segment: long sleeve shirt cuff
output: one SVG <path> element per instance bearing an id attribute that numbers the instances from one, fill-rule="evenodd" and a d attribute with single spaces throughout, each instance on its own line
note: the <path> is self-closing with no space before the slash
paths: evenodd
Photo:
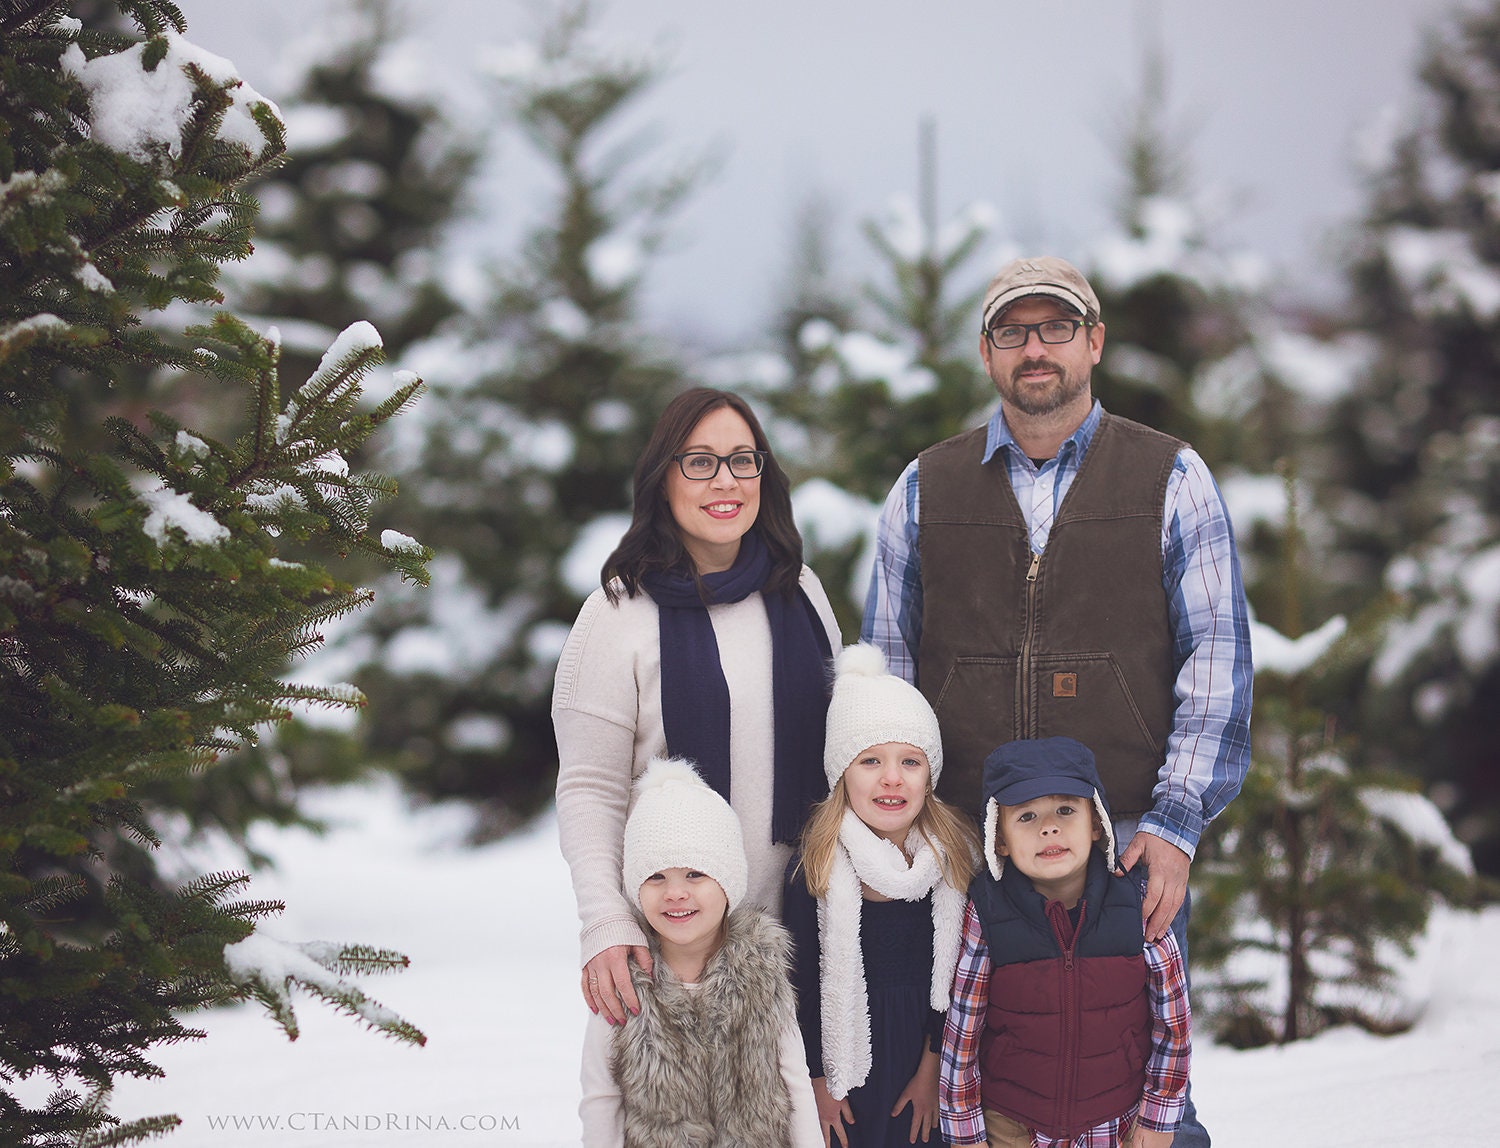
<path id="1" fill-rule="evenodd" d="M 940 1111 L 940 1124 L 943 1137 L 950 1145 L 978 1145 L 987 1143 L 987 1135 L 984 1122 L 982 1107 L 958 1113 L 951 1113 L 945 1110 Z"/>
<path id="2" fill-rule="evenodd" d="M 585 965 L 596 955 L 608 948 L 620 945 L 646 947 L 648 941 L 638 922 L 630 915 L 611 917 L 595 922 L 581 933 L 581 965 Z"/>
<path id="3" fill-rule="evenodd" d="M 1204 823 L 1200 808 L 1178 800 L 1166 799 L 1158 801 L 1154 808 L 1142 815 L 1138 824 L 1138 830 L 1148 832 L 1165 840 L 1183 850 L 1190 858 L 1194 857 L 1198 843 L 1204 828 Z M 1121 843 L 1122 848 L 1129 843 Z"/>
<path id="4" fill-rule="evenodd" d="M 1175 1133 L 1183 1117 L 1185 1110 L 1185 1091 L 1174 1094 L 1163 1094 L 1147 1088 L 1144 1093 L 1139 1111 L 1138 1119 L 1143 1126 L 1155 1132 Z"/>

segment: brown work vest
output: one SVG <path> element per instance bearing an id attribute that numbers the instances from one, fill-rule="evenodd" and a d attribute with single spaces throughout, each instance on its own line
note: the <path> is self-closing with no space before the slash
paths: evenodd
<path id="1" fill-rule="evenodd" d="M 998 745 L 1019 738 L 1071 736 L 1092 749 L 1113 815 L 1137 815 L 1153 807 L 1151 792 L 1164 759 L 1174 706 L 1173 683 L 1176 670 L 1163 575 L 1161 532 L 1166 485 L 1182 442 L 1129 420 L 1105 414 L 1051 528 L 1044 555 L 1032 555 L 1025 519 L 1012 489 L 1001 450 L 981 466 L 987 431 L 983 426 L 935 445 L 919 455 L 919 553 L 924 604 L 917 682 L 939 717 L 946 761 L 937 793 L 977 816 L 982 809 L 982 761 Z"/>

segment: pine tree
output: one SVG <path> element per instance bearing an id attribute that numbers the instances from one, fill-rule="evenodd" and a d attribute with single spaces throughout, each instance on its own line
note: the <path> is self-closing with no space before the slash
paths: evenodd
<path id="1" fill-rule="evenodd" d="M 1194 190 L 1186 139 L 1170 119 L 1166 65 L 1158 47 L 1143 55 L 1141 91 L 1130 101 L 1118 132 L 1118 160 L 1125 177 L 1115 211 L 1116 230 L 1094 245 L 1084 268 L 1099 297 L 1107 332 L 1106 355 L 1093 373 L 1093 391 L 1107 410 L 1185 439 L 1215 468 L 1232 457 L 1249 469 L 1265 472 L 1286 447 L 1285 435 L 1266 436 L 1268 428 L 1242 416 L 1265 413 L 1243 399 L 1246 383 L 1258 387 L 1258 365 L 1236 354 L 1247 349 L 1253 275 L 1245 258 L 1226 255 L 1213 244 L 1210 214 Z M 1216 372 L 1232 374 L 1238 395 L 1205 394 Z M 1233 416 L 1220 418 L 1213 399 L 1236 399 Z"/>
<path id="2" fill-rule="evenodd" d="M 283 332 L 283 368 L 297 378 L 311 372 L 332 335 L 360 319 L 374 322 L 382 335 L 387 356 L 396 363 L 409 345 L 428 336 L 458 308 L 440 277 L 435 248 L 455 216 L 478 157 L 473 147 L 461 142 L 434 96 L 392 79 L 420 73 L 422 62 L 398 28 L 391 0 L 344 0 L 304 52 L 309 62 L 280 109 L 289 127 L 289 153 L 284 163 L 248 189 L 262 204 L 253 256 L 227 276 L 231 303 L 240 311 L 276 323 Z M 294 331 L 311 337 L 306 347 L 293 340 Z"/>
<path id="3" fill-rule="evenodd" d="M 353 688 L 303 686 L 282 679 L 289 657 L 317 644 L 320 627 L 368 599 L 316 561 L 286 562 L 288 542 L 376 555 L 421 581 L 425 550 L 395 535 L 379 544 L 367 532 L 371 504 L 392 492 L 388 479 L 350 472 L 341 460 L 406 403 L 420 384 L 412 377 L 372 412 L 359 410 L 359 381 L 380 358 L 378 335 L 365 323 L 343 333 L 302 387 L 281 391 L 278 342 L 228 314 L 171 336 L 141 318 L 174 302 L 213 303 L 220 264 L 247 254 L 254 209 L 242 186 L 278 161 L 284 136 L 275 111 L 221 61 L 187 42 L 182 12 L 166 0 L 121 2 L 144 39 L 84 29 L 62 3 L 15 3 L 0 13 L 0 468 L 0 1060 L 0 1119 L 7 1143 L 40 1146 L 137 1142 L 176 1125 L 171 1115 L 121 1123 L 107 1109 L 113 1080 L 160 1073 L 147 1057 L 154 1045 L 200 1036 L 178 1013 L 258 995 L 295 1036 L 286 990 L 296 982 L 396 1038 L 421 1042 L 421 1033 L 368 1000 L 345 975 L 402 966 L 406 958 L 359 946 L 285 945 L 254 931 L 280 904 L 244 898 L 244 873 L 206 873 L 165 892 L 116 868 L 123 842 L 157 845 L 157 823 L 139 799 L 146 782 L 205 770 L 297 705 L 359 706 Z M 102 412 L 101 394 L 119 377 L 191 371 L 245 394 L 247 432 L 226 442 L 162 413 Z M 37 1073 L 58 1086 L 42 1106 L 30 1107 L 7 1087 Z"/>
<path id="4" fill-rule="evenodd" d="M 497 64 L 507 111 L 551 171 L 558 191 L 549 215 L 526 235 L 519 256 L 493 271 L 493 299 L 483 312 L 465 318 L 462 340 L 439 340 L 417 352 L 434 384 L 419 442 L 410 443 L 401 470 L 410 498 L 395 506 L 388 523 L 421 538 L 435 549 L 433 593 L 419 596 L 392 591 L 359 637 L 372 651 L 357 680 L 374 702 L 363 731 L 370 752 L 392 758 L 406 783 L 421 795 L 478 798 L 492 815 L 485 832 L 500 832 L 541 809 L 553 794 L 556 756 L 550 717 L 550 689 L 563 639 L 628 518 L 631 473 L 659 411 L 685 381 L 670 353 L 636 319 L 640 286 L 673 212 L 696 178 L 696 163 L 635 175 L 640 144 L 617 135 L 626 110 L 660 75 L 660 62 L 596 45 L 586 3 L 557 8 L 536 44 L 516 47 Z"/>
<path id="5" fill-rule="evenodd" d="M 852 289 L 837 276 L 838 257 L 832 241 L 837 229 L 838 214 L 832 202 L 822 192 L 809 193 L 798 206 L 794 220 L 792 249 L 773 323 L 774 345 L 782 363 L 774 369 L 768 386 L 763 381 L 759 388 L 787 392 L 777 406 L 790 411 L 804 401 L 813 386 L 813 374 L 823 355 L 802 345 L 801 332 L 810 323 L 826 324 L 837 330 L 848 330 L 854 326 L 857 304 Z M 732 372 L 736 364 L 732 359 L 729 366 Z"/>
<path id="6" fill-rule="evenodd" d="M 1252 765 L 1243 790 L 1206 835 L 1194 865 L 1193 955 L 1200 971 L 1194 986 L 1220 1039 L 1241 1047 L 1306 1038 L 1332 1023 L 1351 1022 L 1389 1032 L 1411 1023 L 1390 998 L 1392 962 L 1423 931 L 1434 903 L 1464 901 L 1473 894 L 1472 863 L 1432 805 L 1414 789 L 1410 779 L 1357 765 L 1350 736 L 1340 734 L 1321 702 L 1334 693 L 1350 645 L 1343 616 L 1334 616 L 1312 633 L 1302 633 L 1302 595 L 1309 582 L 1293 472 L 1287 468 L 1280 632 L 1255 623 L 1256 690 Z"/>
<path id="7" fill-rule="evenodd" d="M 1348 272 L 1356 315 L 1353 329 L 1374 347 L 1372 363 L 1339 410 L 1332 441 L 1346 495 L 1339 521 L 1343 549 L 1368 595 L 1390 594 L 1404 619 L 1378 656 L 1361 715 L 1372 734 L 1368 751 L 1378 759 L 1418 773 L 1462 824 L 1481 871 L 1500 874 L 1500 762 L 1495 747 L 1493 715 L 1500 704 L 1500 597 L 1494 592 L 1500 513 L 1493 462 L 1500 368 L 1500 5 L 1492 1 L 1457 15 L 1430 44 L 1420 71 L 1425 96 L 1412 122 L 1371 165 L 1369 207 L 1350 244 Z"/>
<path id="8" fill-rule="evenodd" d="M 935 126 L 928 120 L 920 131 L 919 200 L 892 199 L 883 215 L 865 220 L 861 231 L 882 264 L 882 276 L 863 285 L 873 314 L 850 329 L 840 331 L 823 321 L 805 325 L 798 334 L 802 347 L 820 351 L 827 370 L 813 381 L 819 395 L 810 420 L 828 436 L 827 444 L 817 444 L 818 474 L 850 493 L 879 500 L 907 463 L 929 445 L 968 427 L 994 395 L 977 357 L 977 314 L 983 286 L 981 272 L 969 266 L 993 226 L 993 211 L 985 204 L 973 204 L 941 222 L 938 196 Z"/>
<path id="9" fill-rule="evenodd" d="M 430 90 L 415 46 L 401 35 L 390 0 L 345 0 L 296 50 L 306 62 L 279 108 L 288 126 L 289 154 L 246 189 L 261 205 L 251 257 L 226 269 L 225 289 L 231 306 L 263 328 L 274 324 L 282 335 L 280 367 L 283 377 L 304 378 L 316 369 L 322 351 L 337 332 L 362 319 L 377 324 L 387 359 L 398 364 L 409 346 L 429 336 L 458 309 L 439 277 L 438 245 L 453 222 L 476 161 L 476 151 L 462 143 Z M 255 823 L 314 825 L 298 804 L 305 787 L 346 782 L 378 765 L 345 729 L 293 719 L 202 775 L 159 782 L 145 795 L 147 802 L 186 810 L 192 831 L 218 830 L 239 845 L 253 864 L 268 860 L 254 850 L 248 831 Z M 228 430 L 238 412 L 214 407 L 210 388 L 182 401 L 197 417 Z M 356 562 L 358 578 L 374 577 L 380 569 Z"/>
<path id="10" fill-rule="evenodd" d="M 825 236 L 801 231 L 794 257 L 792 290 L 777 319 L 782 370 L 735 379 L 736 360 L 720 365 L 730 384 L 764 403 L 779 453 L 794 483 L 793 501 L 809 564 L 819 574 L 844 633 L 858 632 L 878 506 L 904 467 L 923 449 L 974 424 L 995 394 L 977 357 L 977 314 L 983 282 L 972 262 L 993 226 L 993 211 L 985 204 L 972 204 L 945 221 L 939 217 L 935 125 L 925 121 L 919 136 L 919 205 L 904 197 L 893 198 L 882 215 L 864 220 L 861 233 L 879 260 L 880 275 L 860 285 L 859 298 L 847 299 L 822 271 Z M 828 218 L 827 206 L 819 206 L 812 218 Z"/>

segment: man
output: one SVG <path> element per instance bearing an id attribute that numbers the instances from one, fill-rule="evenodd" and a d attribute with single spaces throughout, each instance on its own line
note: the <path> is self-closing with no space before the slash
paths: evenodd
<path id="1" fill-rule="evenodd" d="M 886 650 L 889 667 L 920 687 L 939 715 L 947 760 L 940 794 L 978 814 L 982 761 L 995 746 L 1015 739 L 1070 735 L 1093 749 L 1113 807 L 1116 840 L 1129 841 L 1119 863 L 1146 866 L 1145 933 L 1153 941 L 1171 928 L 1185 954 L 1189 866 L 1204 827 L 1237 795 L 1248 766 L 1252 676 L 1246 604 L 1227 510 L 1205 463 L 1186 443 L 1104 412 L 1091 393 L 1091 369 L 1101 359 L 1105 335 L 1096 294 L 1080 272 L 1061 258 L 1016 259 L 995 275 L 984 296 L 979 353 L 1002 401 L 989 423 L 926 449 L 901 475 L 884 505 L 861 636 Z M 1190 1108 L 1178 1146 L 1208 1143 Z"/>

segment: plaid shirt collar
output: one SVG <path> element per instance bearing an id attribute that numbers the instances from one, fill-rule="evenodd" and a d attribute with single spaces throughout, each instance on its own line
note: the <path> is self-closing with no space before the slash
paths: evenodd
<path id="1" fill-rule="evenodd" d="M 1095 399 L 1088 414 L 1080 425 L 1063 443 L 1057 455 L 1060 466 L 1071 465 L 1075 467 L 1081 464 L 1102 417 L 1102 405 Z M 997 451 L 1004 447 L 1010 448 L 1018 458 L 1022 455 L 1004 418 L 1004 406 L 1000 403 L 987 426 L 986 445 L 980 464 L 987 464 Z"/>

